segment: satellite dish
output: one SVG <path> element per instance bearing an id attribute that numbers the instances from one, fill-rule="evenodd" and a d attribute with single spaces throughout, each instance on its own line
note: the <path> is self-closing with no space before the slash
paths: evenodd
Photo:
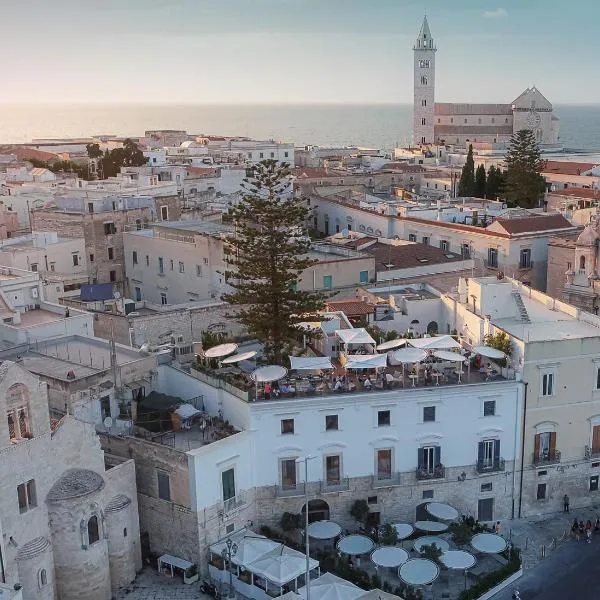
<path id="1" fill-rule="evenodd" d="M 104 419 L 103 424 L 106 429 L 111 429 L 111 428 L 113 425 L 113 421 L 112 417 L 108 416 Z"/>

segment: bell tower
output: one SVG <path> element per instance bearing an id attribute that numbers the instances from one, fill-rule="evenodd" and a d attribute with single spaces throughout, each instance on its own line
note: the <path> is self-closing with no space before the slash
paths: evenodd
<path id="1" fill-rule="evenodd" d="M 430 32 L 427 17 L 425 16 L 415 44 L 413 48 L 414 54 L 414 98 L 413 121 L 413 135 L 415 145 L 428 144 L 434 143 L 435 96 L 435 54 L 437 50 Z"/>

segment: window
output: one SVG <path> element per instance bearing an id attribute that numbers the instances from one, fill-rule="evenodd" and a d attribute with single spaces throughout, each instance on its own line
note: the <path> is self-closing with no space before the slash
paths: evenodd
<path id="1" fill-rule="evenodd" d="M 434 490 L 423 490 L 422 495 L 422 499 L 433 499 L 434 497 Z"/>
<path id="2" fill-rule="evenodd" d="M 167 305 L 168 303 L 167 298 L 167 294 L 163 292 L 161 292 L 161 305 Z"/>
<path id="3" fill-rule="evenodd" d="M 56 263 L 52 262 L 50 264 L 50 271 L 53 272 L 55 271 L 55 264 Z"/>
<path id="4" fill-rule="evenodd" d="M 494 416 L 496 413 L 496 401 L 494 400 L 490 400 L 488 401 L 484 401 L 483 406 L 483 415 L 486 416 Z"/>
<path id="5" fill-rule="evenodd" d="M 500 456 L 500 440 L 489 439 L 478 442 L 478 467 L 481 469 L 492 469 L 496 463 L 498 463 Z"/>
<path id="6" fill-rule="evenodd" d="M 264 158 L 264 153 L 262 152 L 259 153 L 259 158 L 262 159 Z"/>
<path id="7" fill-rule="evenodd" d="M 556 446 L 556 432 L 544 432 L 535 435 L 534 442 L 534 461 L 537 462 L 552 461 L 557 457 Z"/>
<path id="8" fill-rule="evenodd" d="M 23 513 L 37 506 L 37 500 L 35 482 L 33 479 L 17 486 L 17 491 L 19 508 L 19 512 Z"/>
<path id="9" fill-rule="evenodd" d="M 41 569 L 39 572 L 38 580 L 39 586 L 40 588 L 46 586 L 48 582 L 47 579 L 47 573 L 46 569 Z"/>
<path id="10" fill-rule="evenodd" d="M 136 302 L 138 302 L 142 301 L 142 295 L 141 288 L 139 287 L 135 287 L 135 298 Z"/>
<path id="11" fill-rule="evenodd" d="M 112 209 L 113 211 L 117 210 L 117 205 L 116 201 L 112 201 Z"/>
<path id="12" fill-rule="evenodd" d="M 378 412 L 378 426 L 390 426 L 391 422 L 391 417 L 390 410 L 381 410 L 379 411 Z"/>
<path id="13" fill-rule="evenodd" d="M 392 449 L 382 449 L 376 451 L 376 471 L 377 479 L 391 479 L 392 473 Z"/>
<path id="14" fill-rule="evenodd" d="M 331 455 L 325 457 L 325 473 L 326 481 L 327 485 L 340 485 L 341 481 L 341 455 Z"/>
<path id="15" fill-rule="evenodd" d="M 525 248 L 526 249 L 521 249 L 520 253 L 519 268 L 522 269 L 527 269 L 531 267 L 531 249 Z"/>
<path id="16" fill-rule="evenodd" d="M 282 419 L 281 422 L 281 434 L 294 434 L 294 419 Z"/>
<path id="17" fill-rule="evenodd" d="M 111 270 L 109 273 L 109 278 L 110 282 L 115 282 L 116 280 L 116 272 L 115 270 Z"/>
<path id="18" fill-rule="evenodd" d="M 113 247 L 109 247 L 107 248 L 108 258 L 109 260 L 113 260 L 114 258 L 114 249 Z"/>
<path id="19" fill-rule="evenodd" d="M 79 266 L 79 256 L 76 254 L 72 254 L 72 260 L 73 266 Z M 37 270 L 37 266 L 36 264 L 36 269 L 34 270 Z"/>
<path id="20" fill-rule="evenodd" d="M 202 277 L 202 269 L 201 265 L 196 265 L 196 273 L 198 277 Z"/>
<path id="21" fill-rule="evenodd" d="M 445 252 L 447 252 L 449 249 L 449 244 L 447 240 L 441 240 L 440 243 L 440 249 Z"/>
<path id="22" fill-rule="evenodd" d="M 423 245 L 429 245 L 429 238 L 428 236 L 424 236 L 423 235 L 422 240 Z"/>
<path id="23" fill-rule="evenodd" d="M 371 496 L 367 497 L 367 503 L 370 504 L 377 504 L 378 502 L 378 497 L 376 496 Z"/>
<path id="24" fill-rule="evenodd" d="M 461 245 L 461 254 L 463 258 L 470 258 L 470 244 L 468 243 L 464 243 L 462 244 Z"/>
<path id="25" fill-rule="evenodd" d="M 170 270 L 173 271 L 174 269 L 174 263 L 173 259 L 171 259 L 169 260 L 170 266 Z"/>
<path id="26" fill-rule="evenodd" d="M 427 76 L 423 75 L 422 77 L 421 75 L 421 85 L 426 85 L 428 84 L 428 80 Z"/>
<path id="27" fill-rule="evenodd" d="M 209 261 L 207 257 L 204 257 L 203 259 L 204 265 L 208 265 L 209 263 Z"/>
<path id="28" fill-rule="evenodd" d="M 111 235 L 116 233 L 116 228 L 114 222 L 108 222 L 104 223 L 104 234 L 107 235 Z"/>
<path id="29" fill-rule="evenodd" d="M 145 258 L 146 266 L 149 266 L 150 260 L 150 259 L 149 255 L 146 255 Z"/>
<path id="30" fill-rule="evenodd" d="M 491 482 L 489 483 L 487 483 L 481 484 L 480 489 L 481 492 L 491 492 L 493 488 L 493 486 Z"/>
<path id="31" fill-rule="evenodd" d="M 547 484 L 545 483 L 541 483 L 537 485 L 537 492 L 536 496 L 537 500 L 542 500 L 546 499 L 547 488 Z"/>
<path id="32" fill-rule="evenodd" d="M 37 272 L 38 270 L 38 264 L 36 263 L 32 263 L 30 266 L 30 270 L 33 272 Z"/>
<path id="33" fill-rule="evenodd" d="M 593 454 L 600 453 L 600 425 L 596 425 L 592 427 L 592 445 L 591 445 Z"/>
<path id="34" fill-rule="evenodd" d="M 275 156 L 274 152 L 271 152 L 270 154 L 270 158 L 273 159 Z"/>
<path id="35" fill-rule="evenodd" d="M 124 528 L 123 531 L 123 537 L 126 538 L 127 536 L 127 528 Z"/>
<path id="36" fill-rule="evenodd" d="M 542 383 L 541 396 L 552 396 L 554 389 L 554 373 L 542 373 Z"/>
<path id="37" fill-rule="evenodd" d="M 158 266 L 159 274 L 163 274 L 164 272 L 164 261 L 163 257 L 158 257 Z"/>
<path id="38" fill-rule="evenodd" d="M 158 493 L 158 497 L 163 500 L 169 501 L 171 500 L 170 493 L 170 479 L 168 474 L 164 472 L 157 471 Z"/>
<path id="39" fill-rule="evenodd" d="M 362 271 L 360 271 L 359 278 L 360 283 L 368 283 L 368 271 L 366 270 Z"/>
<path id="40" fill-rule="evenodd" d="M 132 254 L 132 259 L 133 265 L 137 265 L 138 263 L 138 256 L 137 251 L 133 251 Z"/>
<path id="41" fill-rule="evenodd" d="M 100 537 L 99 530 L 98 516 L 94 515 L 88 520 L 87 526 L 88 538 L 88 545 L 91 545 L 99 541 Z"/>
<path id="42" fill-rule="evenodd" d="M 179 273 L 184 273 L 184 268 L 185 270 L 184 263 L 181 261 L 180 260 L 178 264 L 179 268 Z"/>
<path id="43" fill-rule="evenodd" d="M 424 125 L 426 125 L 426 119 L 424 116 L 421 120 L 421 124 Z"/>
<path id="44" fill-rule="evenodd" d="M 136 227 L 136 230 L 141 230 L 142 228 L 142 223 L 141 219 L 136 219 L 135 223 Z"/>
<path id="45" fill-rule="evenodd" d="M 281 467 L 281 485 L 283 489 L 295 489 L 297 484 L 297 466 L 295 457 L 288 459 L 283 459 L 280 461 Z"/>
<path id="46" fill-rule="evenodd" d="M 435 416 L 436 410 L 435 406 L 429 406 L 427 407 L 423 407 L 423 422 L 435 422 Z"/>
<path id="47" fill-rule="evenodd" d="M 589 490 L 592 491 L 598 491 L 599 487 L 599 476 L 595 475 L 597 476 L 594 476 L 590 477 L 589 484 Z"/>
<path id="48" fill-rule="evenodd" d="M 289 157 L 289 152 L 285 151 L 287 152 L 284 152 L 284 157 L 287 158 Z"/>
<path id="49" fill-rule="evenodd" d="M 168 220 L 168 206 L 164 205 L 163 207 L 162 205 L 160 209 L 161 213 L 161 220 L 166 221 Z"/>
<path id="50" fill-rule="evenodd" d="M 428 474 L 431 474 L 435 472 L 436 467 L 440 465 L 441 453 L 441 448 L 438 446 L 426 446 L 418 449 L 418 465 L 420 470 Z"/>
<path id="51" fill-rule="evenodd" d="M 87 204 L 89 214 L 94 212 L 94 206 L 91 202 Z"/>
<path id="52" fill-rule="evenodd" d="M 235 478 L 234 469 L 232 468 L 222 472 L 222 486 L 223 500 L 226 501 L 235 498 Z"/>
<path id="53" fill-rule="evenodd" d="M 497 268 L 498 266 L 498 250 L 495 248 L 489 248 L 488 251 L 488 266 L 490 267 Z"/>
<path id="54" fill-rule="evenodd" d="M 333 277 L 330 275 L 327 275 L 323 276 L 323 288 L 326 289 L 332 289 L 333 287 Z"/>
<path id="55" fill-rule="evenodd" d="M 325 427 L 326 431 L 338 430 L 338 416 L 337 414 L 335 415 L 326 415 L 325 418 Z"/>
<path id="56" fill-rule="evenodd" d="M 417 237 L 416 234 L 409 234 L 408 239 L 411 242 L 415 242 L 417 241 Z"/>

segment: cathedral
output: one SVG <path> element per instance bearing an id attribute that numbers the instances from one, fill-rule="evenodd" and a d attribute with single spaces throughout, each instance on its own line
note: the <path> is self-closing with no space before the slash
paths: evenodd
<path id="1" fill-rule="evenodd" d="M 554 113 L 552 104 L 534 87 L 527 89 L 510 104 L 493 104 L 445 103 L 435 102 L 435 60 L 437 49 L 430 31 L 428 22 L 425 16 L 414 47 L 414 115 L 413 132 L 415 144 L 435 144 L 464 145 L 468 143 L 503 144 L 509 141 L 513 133 L 523 129 L 532 129 L 540 146 L 557 146 L 559 138 L 559 121 Z"/>

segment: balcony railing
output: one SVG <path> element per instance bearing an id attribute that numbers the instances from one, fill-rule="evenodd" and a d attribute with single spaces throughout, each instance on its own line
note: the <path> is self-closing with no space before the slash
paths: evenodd
<path id="1" fill-rule="evenodd" d="M 322 494 L 327 493 L 331 493 L 349 490 L 349 478 L 342 478 L 336 481 L 321 481 L 320 490 Z"/>
<path id="2" fill-rule="evenodd" d="M 393 472 L 388 474 L 377 474 L 372 477 L 372 488 L 382 488 L 395 486 L 399 486 L 401 482 L 400 473 Z"/>
<path id="3" fill-rule="evenodd" d="M 505 460 L 501 458 L 490 460 L 478 460 L 476 467 L 478 473 L 484 473 L 504 471 L 505 469 Z"/>
<path id="4" fill-rule="evenodd" d="M 245 499 L 243 494 L 240 491 L 237 495 L 222 502 L 222 509 L 226 514 L 240 507 L 245 504 Z"/>
<path id="5" fill-rule="evenodd" d="M 434 469 L 429 469 L 425 467 L 418 467 L 416 470 L 416 476 L 417 480 L 423 480 L 440 479 L 445 477 L 445 467 L 440 464 L 433 468 Z"/>
<path id="6" fill-rule="evenodd" d="M 553 451 L 546 452 L 542 454 L 533 454 L 533 465 L 546 465 L 559 463 L 561 459 L 561 455 L 560 451 L 552 450 Z"/>
<path id="7" fill-rule="evenodd" d="M 303 496 L 305 493 L 305 482 L 289 485 L 278 485 L 276 488 L 276 493 L 277 497 L 290 497 Z"/>
<path id="8" fill-rule="evenodd" d="M 587 459 L 600 458 L 600 449 L 592 447 L 586 446 L 585 447 L 585 458 Z"/>

